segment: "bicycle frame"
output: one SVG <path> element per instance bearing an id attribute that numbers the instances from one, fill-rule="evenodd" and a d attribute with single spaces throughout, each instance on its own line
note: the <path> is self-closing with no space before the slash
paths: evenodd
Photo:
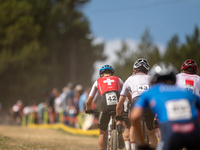
<path id="1" fill-rule="evenodd" d="M 107 144 L 107 150 L 117 150 L 117 132 L 116 128 L 115 115 L 114 113 L 111 113 L 110 120 L 108 125 L 108 129 Z"/>
<path id="2" fill-rule="evenodd" d="M 116 123 L 114 119 L 114 116 L 110 116 L 110 120 L 108 126 L 108 139 L 112 138 L 111 137 L 111 134 L 112 130 L 116 128 Z"/>
<path id="3" fill-rule="evenodd" d="M 146 127 L 147 129 L 146 123 L 143 117 L 141 120 L 141 126 L 142 134 L 146 143 L 149 144 L 149 138 L 148 137 Z"/>

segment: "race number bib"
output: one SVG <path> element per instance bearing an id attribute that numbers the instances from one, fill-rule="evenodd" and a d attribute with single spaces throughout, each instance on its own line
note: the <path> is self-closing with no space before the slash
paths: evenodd
<path id="1" fill-rule="evenodd" d="M 137 87 L 138 89 L 138 93 L 141 93 L 148 90 L 149 89 L 149 85 L 138 85 Z"/>
<path id="2" fill-rule="evenodd" d="M 178 120 L 190 119 L 192 117 L 191 108 L 189 103 L 187 99 L 181 99 L 177 101 L 173 100 L 169 101 L 168 100 L 165 104 L 167 112 L 167 116 L 169 121 Z"/>
<path id="3" fill-rule="evenodd" d="M 194 86 L 190 85 L 184 85 L 183 88 L 186 89 L 194 94 L 195 88 Z"/>
<path id="4" fill-rule="evenodd" d="M 106 96 L 107 105 L 116 105 L 118 101 L 117 100 L 117 96 L 115 92 L 110 92 L 112 93 L 107 93 L 105 94 Z"/>

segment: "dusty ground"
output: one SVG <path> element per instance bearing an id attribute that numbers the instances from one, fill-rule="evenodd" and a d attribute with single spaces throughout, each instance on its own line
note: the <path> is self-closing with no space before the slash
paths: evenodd
<path id="1" fill-rule="evenodd" d="M 0 150 L 98 150 L 98 137 L 84 136 L 71 135 L 65 132 L 60 130 L 48 129 L 36 129 L 24 127 L 16 126 L 0 126 Z"/>

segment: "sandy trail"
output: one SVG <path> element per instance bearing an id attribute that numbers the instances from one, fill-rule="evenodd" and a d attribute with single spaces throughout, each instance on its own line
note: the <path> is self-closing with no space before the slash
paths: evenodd
<path id="1" fill-rule="evenodd" d="M 1 124 L 0 129 L 0 150 L 5 150 L 3 149 L 10 150 L 98 150 L 98 137 L 84 136 L 73 135 L 67 134 L 67 133 L 60 130 L 48 129 L 39 129 L 31 128 L 16 126 L 2 126 Z"/>

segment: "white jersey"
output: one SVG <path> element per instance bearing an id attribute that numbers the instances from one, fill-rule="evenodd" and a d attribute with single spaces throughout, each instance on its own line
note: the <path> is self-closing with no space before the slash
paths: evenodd
<path id="1" fill-rule="evenodd" d="M 125 82 L 123 86 L 122 90 L 120 94 L 121 96 L 125 96 L 126 97 L 129 91 L 131 93 L 132 97 L 132 99 L 140 95 L 141 95 L 141 93 L 149 89 L 150 80 L 150 76 L 146 74 L 142 73 L 138 73 L 136 74 L 135 74 L 129 77 Z"/>
<path id="2" fill-rule="evenodd" d="M 176 81 L 177 79 L 176 84 L 180 87 L 181 87 L 185 88 L 189 90 L 193 93 L 199 96 L 200 96 L 200 78 L 199 76 L 195 74 L 180 73 L 176 75 Z"/>

